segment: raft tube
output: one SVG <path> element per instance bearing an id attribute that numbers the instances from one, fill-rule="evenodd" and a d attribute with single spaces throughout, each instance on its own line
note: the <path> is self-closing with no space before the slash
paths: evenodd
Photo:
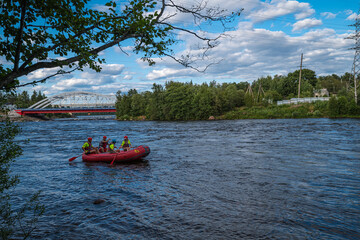
<path id="1" fill-rule="evenodd" d="M 149 146 L 141 145 L 129 151 L 122 151 L 119 153 L 110 153 L 90 154 L 83 154 L 82 157 L 83 162 L 112 162 L 114 159 L 114 162 L 128 162 L 135 161 L 141 159 L 145 157 L 150 154 L 150 150 Z"/>

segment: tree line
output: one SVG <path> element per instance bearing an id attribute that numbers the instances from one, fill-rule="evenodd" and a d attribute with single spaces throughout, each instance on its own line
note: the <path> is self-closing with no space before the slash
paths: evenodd
<path id="1" fill-rule="evenodd" d="M 284 76 L 279 75 L 262 77 L 250 83 L 246 82 L 232 83 L 224 83 L 220 84 L 213 81 L 209 83 L 198 84 L 177 82 L 172 81 L 166 82 L 164 86 L 157 84 L 153 84 L 152 91 L 147 91 L 139 93 L 136 89 L 132 89 L 126 93 L 117 92 L 117 100 L 116 104 L 117 112 L 117 118 L 121 120 L 140 119 L 146 118 L 148 120 L 202 120 L 207 119 L 212 116 L 220 116 L 230 111 L 243 107 L 262 106 L 275 105 L 277 101 L 298 97 L 299 70 Z M 351 74 L 347 73 L 341 76 L 335 74 L 324 76 L 316 77 L 315 72 L 309 69 L 303 69 L 301 82 L 300 97 L 313 97 L 316 90 L 327 89 L 330 96 L 337 96 L 349 103 L 354 102 L 354 97 L 352 85 L 353 78 Z"/>
<path id="2" fill-rule="evenodd" d="M 322 89 L 327 89 L 330 96 L 334 95 L 339 96 L 345 96 L 348 98 L 354 98 L 353 90 L 353 75 L 349 73 L 339 76 L 335 74 L 316 77 L 315 71 L 308 69 L 302 69 L 301 82 L 300 97 L 314 97 L 314 91 Z M 266 100 L 271 99 L 275 101 L 293 98 L 298 96 L 299 70 L 297 70 L 285 76 L 280 75 L 262 77 L 252 82 L 251 87 L 260 97 L 263 94 Z"/>
<path id="3" fill-rule="evenodd" d="M 0 91 L 0 98 L 3 99 L 3 102 L 10 105 L 14 105 L 18 108 L 27 108 L 36 103 L 46 98 L 45 94 L 44 94 L 40 91 L 38 91 L 34 90 L 31 95 L 26 91 L 23 91 L 19 93 L 14 92 L 8 93 L 1 93 Z"/>

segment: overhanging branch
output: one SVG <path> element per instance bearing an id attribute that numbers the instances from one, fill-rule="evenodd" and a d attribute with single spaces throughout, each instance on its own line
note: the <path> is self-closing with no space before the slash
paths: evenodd
<path id="1" fill-rule="evenodd" d="M 75 68 L 69 71 L 60 70 L 56 73 L 48 76 L 45 78 L 40 80 L 36 80 L 28 83 L 16 85 L 15 87 L 18 88 L 18 87 L 22 87 L 30 85 L 35 85 L 39 83 L 43 83 L 48 79 L 58 75 L 69 74 L 75 71 L 81 69 L 78 67 Z"/>

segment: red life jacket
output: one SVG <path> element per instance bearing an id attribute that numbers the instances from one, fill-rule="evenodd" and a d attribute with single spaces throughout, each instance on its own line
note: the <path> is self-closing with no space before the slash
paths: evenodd
<path id="1" fill-rule="evenodd" d="M 127 138 L 125 141 L 124 139 L 122 146 L 125 147 L 129 147 L 129 141 Z"/>
<path id="2" fill-rule="evenodd" d="M 103 139 L 100 143 L 100 144 L 105 150 L 107 148 L 108 142 L 107 141 L 103 141 Z"/>

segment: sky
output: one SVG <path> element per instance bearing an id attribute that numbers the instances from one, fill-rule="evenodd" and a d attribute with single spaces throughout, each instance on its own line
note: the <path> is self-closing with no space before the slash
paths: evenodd
<path id="1" fill-rule="evenodd" d="M 214 81 L 218 83 L 231 82 L 251 82 L 261 77 L 280 75 L 286 75 L 299 69 L 300 65 L 301 54 L 303 53 L 303 68 L 311 69 L 319 76 L 335 74 L 340 75 L 351 71 L 355 50 L 351 50 L 355 43 L 354 39 L 345 39 L 354 33 L 355 28 L 349 25 L 353 24 L 360 7 L 360 1 L 353 0 L 226 0 L 209 0 L 209 6 L 220 6 L 230 12 L 240 8 L 245 8 L 240 16 L 225 33 L 226 37 L 220 38 L 218 46 L 209 52 L 209 58 L 198 63 L 200 69 L 213 62 L 217 63 L 209 66 L 205 72 L 200 72 L 184 67 L 168 58 L 156 59 L 156 65 L 150 67 L 140 59 L 141 55 L 134 54 L 131 50 L 131 41 L 122 44 L 122 49 L 115 47 L 108 49 L 101 53 L 101 57 L 106 58 L 106 63 L 101 65 L 103 70 L 99 73 L 89 69 L 55 77 L 50 79 L 44 84 L 40 84 L 34 87 L 25 87 L 20 90 L 41 91 L 47 96 L 52 96 L 63 92 L 84 91 L 105 94 L 115 94 L 119 90 L 124 93 L 131 89 L 135 89 L 139 92 L 151 90 L 153 83 L 164 85 L 166 81 L 192 82 L 198 84 Z M 173 47 L 175 56 L 180 56 L 188 51 L 195 52 L 194 46 L 198 42 L 187 34 L 180 34 L 177 38 L 182 42 Z M 54 68 L 35 71 L 21 80 L 26 81 L 31 81 L 39 79 L 54 72 Z M 187 24 L 188 16 L 177 15 L 173 22 Z M 91 1 L 91 8 L 99 9 L 101 1 Z M 217 34 L 220 29 L 215 27 L 207 28 L 213 35 Z M 189 4 L 189 0 L 177 0 L 185 4 Z"/>

